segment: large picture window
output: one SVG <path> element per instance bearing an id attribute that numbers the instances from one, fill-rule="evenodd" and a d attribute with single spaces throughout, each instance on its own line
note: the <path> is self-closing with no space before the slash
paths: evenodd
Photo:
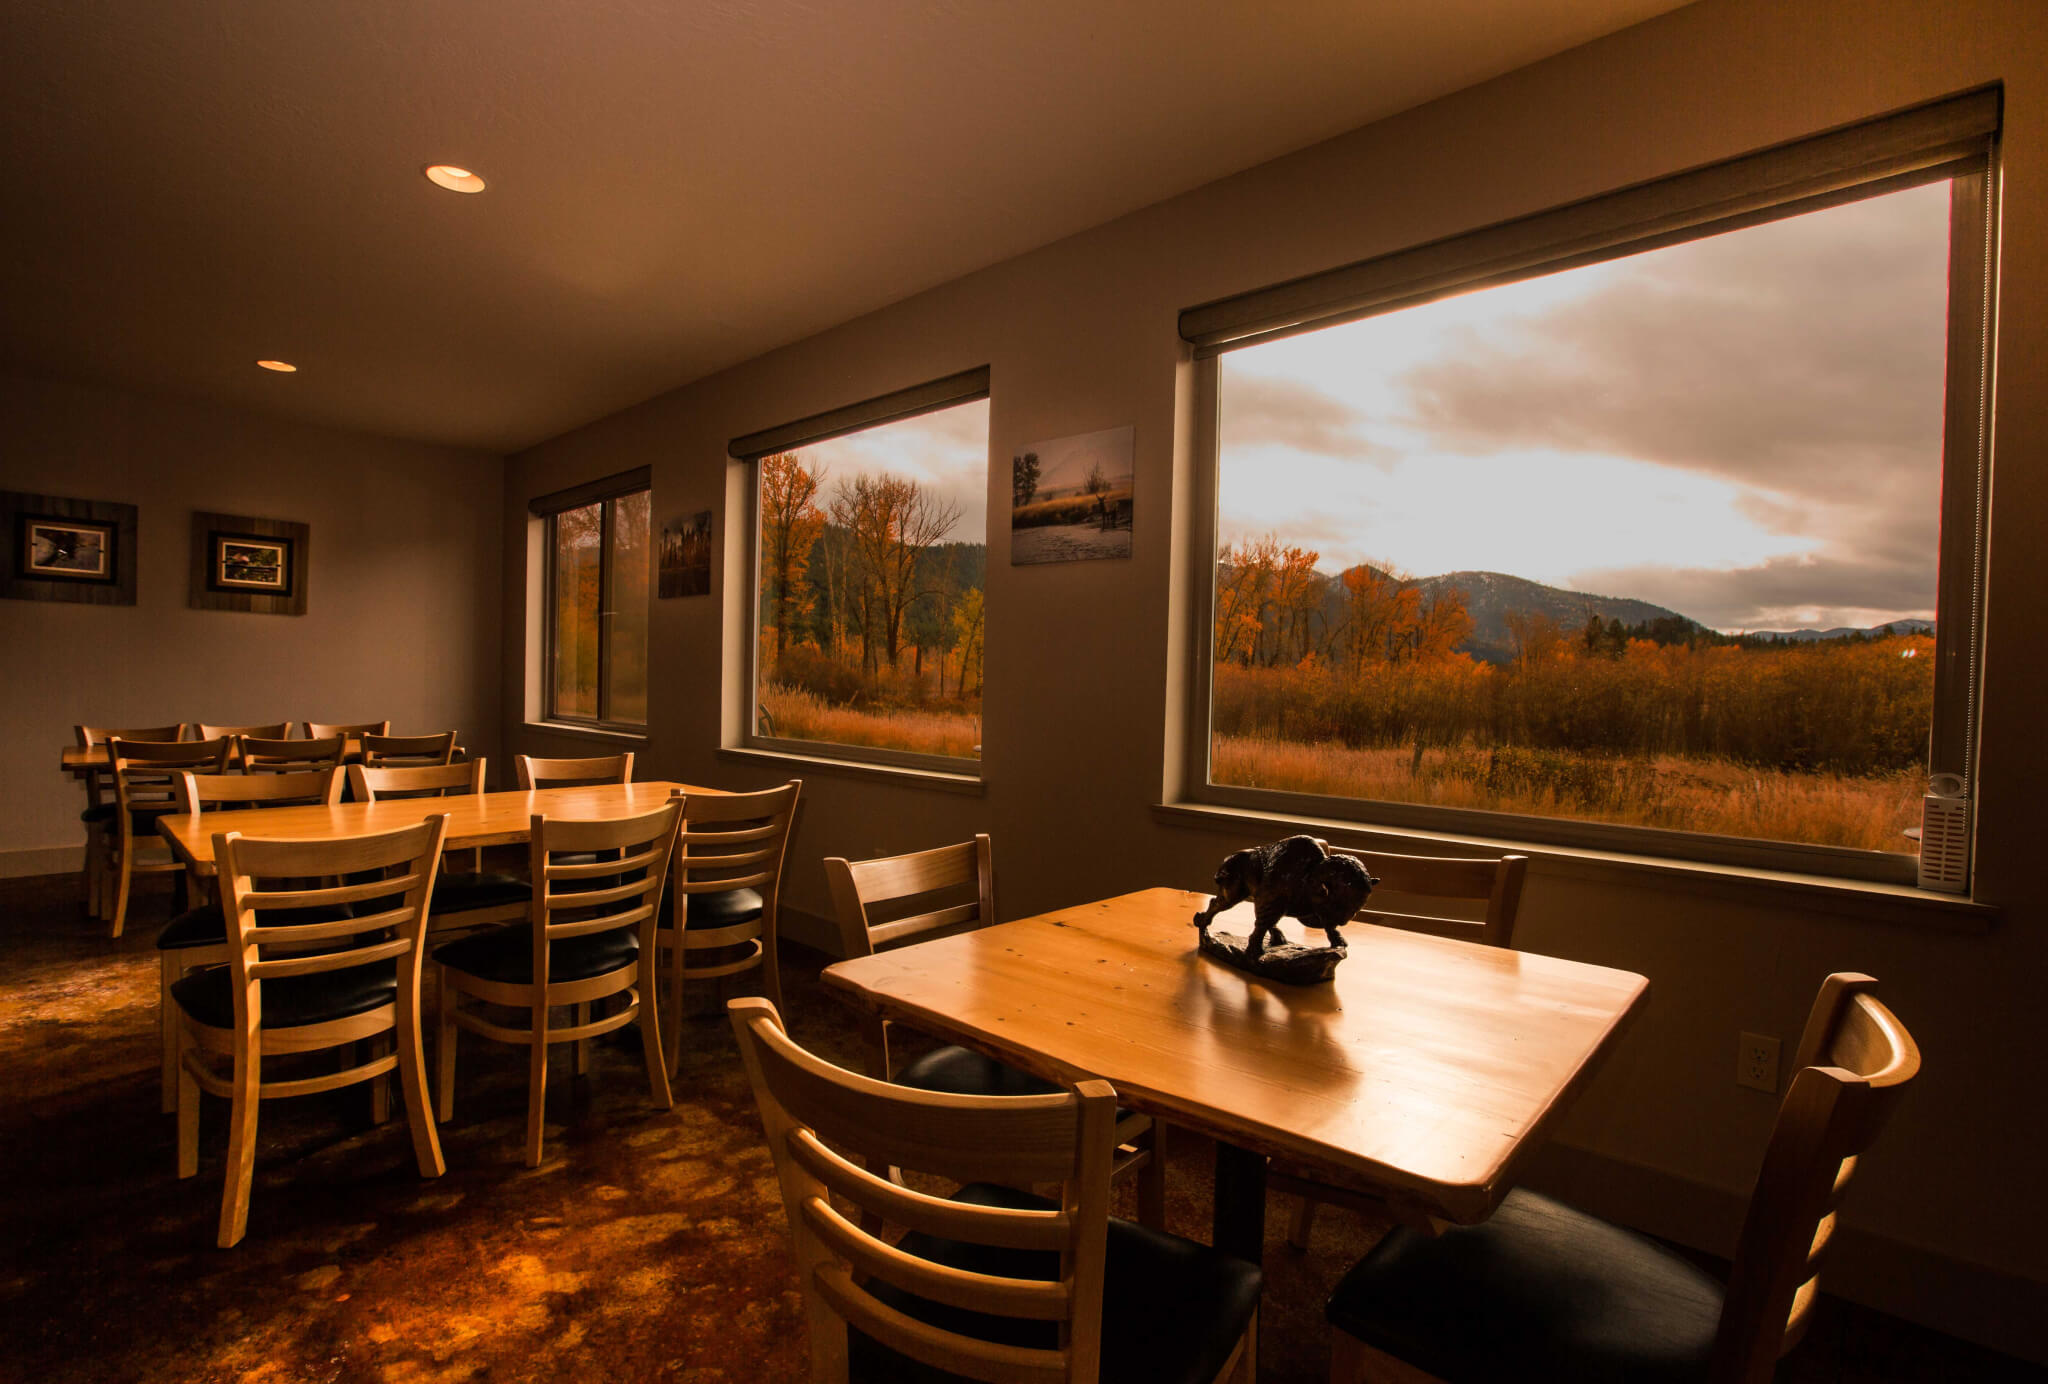
<path id="1" fill-rule="evenodd" d="M 650 492 L 643 472 L 534 502 L 546 528 L 544 715 L 551 721 L 639 729 L 647 722 L 647 661 L 650 570 Z"/>
<path id="2" fill-rule="evenodd" d="M 734 454 L 752 462 L 756 521 L 753 713 L 749 743 L 915 767 L 971 770 L 980 753 L 988 487 L 988 414 L 986 372 L 976 371 L 734 442 Z"/>
<path id="3" fill-rule="evenodd" d="M 1868 176 L 1644 236 L 1468 279 L 1440 246 L 1441 281 L 1376 304 L 1245 333 L 1211 351 L 1215 562 L 1203 667 L 1208 725 L 1193 753 L 1209 796 L 1412 824 L 1908 880 L 1930 768 L 1968 776 L 1978 587 L 1990 179 L 1988 135 L 1972 160 L 1941 144 L 1906 170 L 1885 162 Z M 1502 247 L 1497 227 L 1474 253 Z"/>

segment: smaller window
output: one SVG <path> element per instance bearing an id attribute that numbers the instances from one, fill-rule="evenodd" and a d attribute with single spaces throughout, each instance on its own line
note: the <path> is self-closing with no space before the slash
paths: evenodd
<path id="1" fill-rule="evenodd" d="M 974 371 L 733 441 L 731 454 L 754 465 L 756 611 L 749 744 L 958 773 L 973 771 L 980 751 L 988 483 L 987 371 Z"/>
<path id="2" fill-rule="evenodd" d="M 650 569 L 650 494 L 645 470 L 536 500 L 530 508 L 546 522 L 544 714 L 548 720 L 604 726 L 643 728 L 647 720 L 647 664 Z"/>

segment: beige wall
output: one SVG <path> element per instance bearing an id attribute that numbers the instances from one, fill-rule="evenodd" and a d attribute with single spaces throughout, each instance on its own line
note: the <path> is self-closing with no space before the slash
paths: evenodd
<path id="1" fill-rule="evenodd" d="M 992 366 L 991 454 L 1000 459 L 1026 440 L 1135 423 L 1139 457 L 1132 561 L 1010 568 L 999 474 L 990 488 L 985 794 L 970 797 L 838 771 L 810 771 L 788 891 L 796 909 L 825 911 L 820 855 L 867 855 L 993 832 L 1005 915 L 1161 883 L 1201 888 L 1232 837 L 1160 820 L 1153 810 L 1168 777 L 1168 692 L 1184 674 L 1168 644 L 1185 581 L 1187 369 L 1174 318 L 1183 306 L 1518 215 L 1994 81 L 2005 81 L 2007 178 L 1978 896 L 2004 906 L 2002 921 L 1977 933 L 1807 908 L 1771 887 L 1697 887 L 1538 860 L 1520 933 L 1529 949 L 1639 970 L 1653 981 L 1649 1007 L 1563 1129 L 1545 1175 L 1613 1214 L 1725 1251 L 1774 1106 L 1731 1082 L 1737 1030 L 1782 1034 L 1789 1050 L 1819 977 L 1833 968 L 1870 970 L 1926 1047 L 1927 1074 L 1862 1177 L 1833 1287 L 2033 1356 L 2048 1355 L 2048 1333 L 2017 1310 L 2048 1297 L 2038 990 L 2048 953 L 2034 869 L 2048 822 L 2038 785 L 2047 780 L 2037 690 L 2048 621 L 2037 556 L 2048 548 L 2042 455 L 2048 419 L 2048 7 L 2037 0 L 1709 0 L 1696 6 L 976 274 L 619 414 L 514 459 L 506 499 L 506 715 L 513 748 L 568 750 L 569 742 L 520 729 L 525 497 L 632 466 L 653 465 L 656 518 L 716 508 L 727 554 L 723 589 L 707 599 L 657 601 L 652 626 L 653 712 L 647 770 L 732 787 L 768 783 L 780 770 L 719 753 L 722 729 L 737 725 L 745 632 L 743 485 L 723 454 L 728 437 L 972 366 Z"/>
<path id="2" fill-rule="evenodd" d="M 72 742 L 74 724 L 151 725 L 180 720 L 238 723 L 390 719 L 399 731 L 457 730 L 475 753 L 494 754 L 499 743 L 497 607 L 503 463 L 485 453 L 404 443 L 78 385 L 0 374 L 0 418 L 7 420 L 0 488 L 138 505 L 138 603 L 122 606 L 0 600 L 0 644 L 8 671 L 0 691 L 0 873 L 33 873 L 75 861 L 83 792 L 55 768 L 58 749 Z M 308 612 L 296 618 L 187 608 L 191 514 L 196 510 L 300 521 L 311 525 Z"/>

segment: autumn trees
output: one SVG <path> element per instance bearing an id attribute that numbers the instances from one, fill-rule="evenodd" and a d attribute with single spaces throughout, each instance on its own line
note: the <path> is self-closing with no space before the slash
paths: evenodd
<path id="1" fill-rule="evenodd" d="M 1332 579 L 1316 571 L 1319 553 L 1268 536 L 1225 547 L 1219 555 L 1215 605 L 1214 660 L 1247 668 L 1289 666 L 1308 661 L 1359 669 L 1373 665 L 1435 660 L 1450 657 L 1473 631 L 1464 593 L 1453 587 L 1430 593 L 1377 568 L 1361 564 Z"/>
<path id="2" fill-rule="evenodd" d="M 761 459 L 760 611 L 764 684 L 779 680 L 845 701 L 924 701 L 925 653 L 936 654 L 938 695 L 945 696 L 949 662 L 955 665 L 953 697 L 979 685 L 980 564 L 966 559 L 968 546 L 944 542 L 961 518 L 960 506 L 915 480 L 886 472 L 858 473 L 832 481 L 796 452 Z M 972 650 L 955 650 L 968 636 L 959 615 L 972 600 Z M 823 671 L 858 669 L 853 685 L 843 671 L 826 678 Z"/>

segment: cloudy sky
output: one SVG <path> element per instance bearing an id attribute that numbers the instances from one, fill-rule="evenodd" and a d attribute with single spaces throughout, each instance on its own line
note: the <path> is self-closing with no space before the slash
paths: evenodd
<path id="1" fill-rule="evenodd" d="M 1948 185 L 1940 183 L 1230 353 L 1222 357 L 1222 535 L 1228 542 L 1268 532 L 1319 550 L 1325 573 L 1366 560 L 1417 576 L 1472 569 L 1500 571 L 1571 589 L 1650 600 L 1722 630 L 1866 625 L 1933 614 L 1946 338 Z"/>
<path id="2" fill-rule="evenodd" d="M 989 489 L 988 400 L 981 399 L 802 448 L 799 453 L 813 468 L 821 464 L 827 469 L 820 506 L 827 506 L 835 487 L 862 471 L 875 474 L 885 471 L 924 483 L 958 508 L 960 516 L 945 541 L 985 543 Z"/>

